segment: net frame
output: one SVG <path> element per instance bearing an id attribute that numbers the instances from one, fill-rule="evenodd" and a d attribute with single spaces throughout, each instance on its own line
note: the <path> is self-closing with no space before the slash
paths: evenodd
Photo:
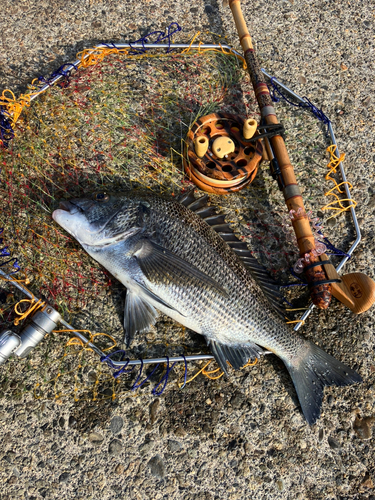
<path id="1" fill-rule="evenodd" d="M 122 50 L 126 51 L 133 50 L 150 50 L 152 49 L 169 51 L 179 49 L 183 51 L 190 50 L 196 50 L 201 51 L 210 50 L 214 50 L 234 55 L 243 61 L 242 55 L 228 45 L 216 44 L 146 44 L 142 44 L 102 44 L 91 49 L 84 55 L 84 60 L 93 61 L 98 53 L 109 48 L 117 53 Z M 18 120 L 24 106 L 30 105 L 32 101 L 56 84 L 70 72 L 77 71 L 80 67 L 82 59 L 77 59 L 75 62 L 66 64 L 67 70 L 62 74 L 57 75 L 33 93 L 29 94 L 29 98 L 24 99 L 23 104 L 21 98 L 22 109 L 18 108 L 8 112 L 14 123 Z M 127 366 L 138 365 L 149 362 L 149 363 L 183 361 L 197 359 L 212 359 L 212 355 L 198 355 L 192 357 L 184 356 L 172 358 L 152 358 L 148 360 L 117 361 L 113 361 L 113 366 L 117 368 Z M 348 252 L 348 256 L 344 257 L 338 266 L 337 270 L 341 269 L 351 254 L 353 253 L 361 238 L 354 207 L 351 207 L 350 210 L 353 220 L 357 236 L 356 240 Z M 303 102 L 303 99 L 277 80 L 273 80 L 298 101 Z M 296 325 L 295 330 L 299 328 L 312 310 L 312 306 L 303 316 L 298 324 Z M 331 122 L 329 122 L 329 132 L 333 143 L 337 146 Z M 78 332 L 68 323 L 63 320 L 62 324 L 73 332 L 79 337 Z M 344 181 L 346 180 L 344 168 L 341 161 L 340 166 L 340 171 Z M 82 335 L 81 340 L 90 346 L 90 341 Z M 104 353 L 100 350 L 96 350 L 97 354 L 103 357 Z M 266 71 L 262 70 L 265 75 L 270 78 Z M 15 103 L 10 103 L 10 110 Z M 96 344 L 91 344 L 95 348 Z"/>

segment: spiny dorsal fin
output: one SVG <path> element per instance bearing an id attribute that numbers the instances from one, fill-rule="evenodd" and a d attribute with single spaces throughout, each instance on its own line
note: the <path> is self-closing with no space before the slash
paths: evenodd
<path id="1" fill-rule="evenodd" d="M 177 199 L 178 202 L 186 207 L 195 201 L 194 190 L 195 189 L 191 189 L 185 193 L 181 194 Z"/>
<path id="2" fill-rule="evenodd" d="M 194 212 L 204 207 L 207 207 L 207 203 L 209 200 L 208 194 L 203 196 L 197 199 L 188 205 L 187 204 L 187 208 L 188 208 Z"/>
<path id="3" fill-rule="evenodd" d="M 265 295 L 276 312 L 285 319 L 286 315 L 284 299 L 280 291 L 280 287 L 270 276 L 268 272 L 253 256 L 246 243 L 238 239 L 230 225 L 225 222 L 225 214 L 218 214 L 213 206 L 208 206 L 209 196 L 205 195 L 197 199 L 194 197 L 194 188 L 180 197 L 178 201 L 201 217 L 204 221 L 208 223 L 236 254 L 250 271 L 261 287 Z"/>
<path id="4" fill-rule="evenodd" d="M 217 213 L 215 207 L 210 206 L 206 206 L 195 211 L 195 213 L 201 217 L 203 219 L 210 217 L 213 215 L 215 215 Z"/>

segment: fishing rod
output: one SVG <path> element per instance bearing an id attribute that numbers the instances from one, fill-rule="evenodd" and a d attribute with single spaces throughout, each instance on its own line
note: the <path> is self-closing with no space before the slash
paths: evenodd
<path id="1" fill-rule="evenodd" d="M 269 138 L 265 138 L 264 142 L 274 175 L 277 179 L 290 214 L 293 228 L 296 235 L 298 245 L 313 304 L 320 309 L 327 309 L 330 303 L 332 294 L 356 313 L 364 312 L 375 302 L 375 282 L 362 273 L 353 273 L 340 277 L 325 253 L 316 248 L 316 242 L 309 223 L 309 218 L 306 213 L 301 194 L 287 151 L 284 140 L 281 134 Z M 224 0 L 224 5 L 229 5 L 231 9 L 255 94 L 262 115 L 262 125 L 274 127 L 279 123 L 277 119 L 273 103 L 264 74 L 261 70 L 241 8 L 240 0 Z M 341 167 L 341 172 L 344 178 L 343 170 Z M 330 124 L 330 132 L 333 132 Z M 346 183 L 344 188 L 348 189 Z"/>

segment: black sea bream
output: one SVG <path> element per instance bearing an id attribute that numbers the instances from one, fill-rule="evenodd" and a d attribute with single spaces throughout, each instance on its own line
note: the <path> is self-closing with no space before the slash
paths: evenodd
<path id="1" fill-rule="evenodd" d="M 124 325 L 128 345 L 136 332 L 144 330 L 154 323 L 157 316 L 157 309 L 194 331 L 204 336 L 222 370 L 227 371 L 227 361 L 236 369 L 263 353 L 263 348 L 272 352 L 282 359 L 293 380 L 304 415 L 309 424 L 313 424 L 320 416 L 324 385 L 347 385 L 361 381 L 361 377 L 354 371 L 326 353 L 316 345 L 293 332 L 275 310 L 280 309 L 273 286 L 267 283 L 264 271 L 254 261 L 249 252 L 231 240 L 230 229 L 223 220 L 214 215 L 212 208 L 205 207 L 202 201 L 187 196 L 184 201 L 190 208 L 174 200 L 156 196 L 149 192 L 131 191 L 115 194 L 100 193 L 89 199 L 74 199 L 62 202 L 59 209 L 53 212 L 53 219 L 76 239 L 91 257 L 102 265 L 127 288 Z"/>

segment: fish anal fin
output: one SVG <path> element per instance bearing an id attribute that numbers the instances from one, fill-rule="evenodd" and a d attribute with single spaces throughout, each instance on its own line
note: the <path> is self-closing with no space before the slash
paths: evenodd
<path id="1" fill-rule="evenodd" d="M 207 339 L 207 342 L 216 361 L 222 370 L 227 374 L 228 365 L 227 361 L 236 371 L 245 365 L 251 360 L 257 359 L 264 354 L 264 349 L 253 343 L 248 343 L 244 345 L 230 345 L 221 343 L 211 339 Z"/>

